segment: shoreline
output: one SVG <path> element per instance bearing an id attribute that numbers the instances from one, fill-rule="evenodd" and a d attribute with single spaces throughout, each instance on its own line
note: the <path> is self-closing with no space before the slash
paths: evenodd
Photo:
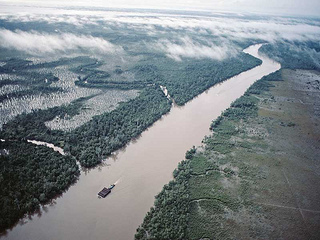
<path id="1" fill-rule="evenodd" d="M 39 232 L 37 227 L 43 227 L 57 219 L 63 219 L 64 225 L 69 225 L 68 230 L 59 224 L 55 226 L 63 236 L 67 236 L 71 239 L 83 239 L 93 237 L 93 235 L 88 235 L 92 226 L 95 230 L 94 237 L 98 239 L 107 237 L 113 239 L 128 239 L 129 236 L 133 236 L 138 223 L 142 221 L 144 215 L 152 205 L 154 197 L 166 182 L 172 178 L 171 174 L 179 160 L 183 158 L 185 151 L 193 145 L 199 145 L 204 136 L 209 133 L 208 126 L 212 120 L 236 98 L 235 94 L 240 97 L 245 91 L 256 79 L 250 72 L 255 71 L 263 76 L 269 72 L 268 64 L 275 64 L 270 60 L 265 60 L 268 62 L 228 80 L 219 85 L 213 87 L 188 103 L 181 108 L 172 108 L 170 112 L 152 125 L 152 127 L 142 133 L 137 142 L 130 142 L 124 150 L 119 152 L 117 156 L 109 159 L 106 167 L 98 167 L 91 170 L 89 174 L 81 174 L 77 184 L 71 187 L 61 198 L 57 199 L 57 204 L 40 218 L 35 217 L 25 225 L 18 226 L 8 233 L 7 239 L 18 238 L 22 235 L 32 238 L 32 233 Z M 97 190 L 119 179 L 122 179 L 106 201 L 99 201 L 95 198 Z M 86 221 L 86 228 L 76 234 L 72 229 Z M 48 232 L 40 237 L 45 239 L 56 233 L 50 233 L 53 226 L 50 224 Z M 120 209 L 126 209 L 126 218 L 124 219 L 119 216 Z M 142 186 L 139 190 L 139 198 L 137 198 L 134 186 Z M 72 220 L 63 218 L 67 214 Z M 254 49 L 257 55 L 258 45 Z M 172 142 L 167 141 L 169 135 Z M 78 216 L 80 211 L 82 217 Z M 96 223 L 93 227 L 91 223 Z M 141 166 L 144 166 L 142 172 Z"/>
<path id="2" fill-rule="evenodd" d="M 187 160 L 180 163 L 174 174 L 175 180 L 166 185 L 156 199 L 156 206 L 148 214 L 136 235 L 136 239 L 147 239 L 146 236 L 152 236 L 158 239 L 168 238 L 173 239 L 232 239 L 236 237 L 241 239 L 256 238 L 276 239 L 281 238 L 317 239 L 320 211 L 318 201 L 320 194 L 318 187 L 320 182 L 319 173 L 320 164 L 318 158 L 320 151 L 317 145 L 320 140 L 320 115 L 318 111 L 320 91 L 320 72 L 305 70 L 293 70 L 283 69 L 281 75 L 271 75 L 259 81 L 250 88 L 244 96 L 235 101 L 229 109 L 222 114 L 220 119 L 212 124 L 213 134 L 204 139 L 204 146 L 186 154 Z M 157 231 L 152 224 L 156 222 L 164 222 L 166 231 Z M 178 199 L 188 196 L 183 202 L 168 204 L 171 198 Z M 179 222 L 172 224 L 178 219 L 188 219 L 183 225 Z M 174 189 L 183 189 L 178 192 Z M 169 216 L 175 216 L 172 220 Z"/>

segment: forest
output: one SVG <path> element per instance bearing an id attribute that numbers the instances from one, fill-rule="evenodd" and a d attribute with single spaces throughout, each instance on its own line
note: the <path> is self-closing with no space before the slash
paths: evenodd
<path id="1" fill-rule="evenodd" d="M 100 163 L 103 157 L 108 155 L 113 151 L 123 146 L 133 138 L 137 136 L 165 113 L 170 110 L 171 104 L 159 88 L 149 87 L 137 98 L 125 104 L 121 104 L 115 111 L 94 118 L 91 122 L 72 132 L 65 132 L 47 129 L 44 122 L 52 119 L 58 115 L 76 115 L 86 98 L 79 99 L 66 106 L 57 107 L 46 110 L 36 110 L 30 114 L 22 114 L 6 124 L 1 132 L 1 139 L 7 139 L 1 143 L 1 168 L 1 195 L 1 231 L 11 226 L 26 213 L 31 213 L 38 209 L 40 204 L 46 203 L 51 199 L 65 190 L 76 180 L 79 174 L 79 170 L 75 160 L 75 156 L 84 167 L 92 167 Z M 36 146 L 30 143 L 26 143 L 26 139 L 36 139 L 50 142 L 65 148 L 72 156 L 63 156 L 44 146 Z"/>
<path id="2" fill-rule="evenodd" d="M 69 188 L 70 185 L 76 181 L 80 173 L 78 167 L 74 158 L 70 156 L 64 156 L 44 146 L 39 146 L 23 141 L 14 140 L 14 141 L 0 141 L 0 233 L 7 228 L 12 226 L 22 217 L 27 213 L 33 213 L 40 208 L 40 204 L 48 203 L 51 199 L 62 193 Z"/>
<path id="3" fill-rule="evenodd" d="M 107 11 L 100 15 L 64 15 L 59 18 L 44 14 L 31 16 L 2 16 L 0 22 L 0 138 L 0 166 L 0 232 L 11 227 L 26 214 L 34 212 L 67 189 L 80 175 L 76 160 L 85 168 L 94 168 L 113 152 L 123 147 L 171 110 L 173 102 L 181 106 L 211 87 L 235 75 L 261 64 L 261 60 L 242 52 L 248 46 L 258 43 L 266 43 L 265 36 L 269 36 L 268 18 L 257 16 L 238 16 L 224 17 L 209 13 L 190 13 L 180 18 L 176 12 L 167 13 L 155 12 L 150 16 L 144 12 L 134 12 L 128 16 L 123 12 Z M 234 207 L 236 201 L 218 193 L 212 196 L 210 187 L 221 176 L 233 176 L 236 172 L 230 168 L 219 169 L 218 165 L 208 161 L 195 147 L 186 152 L 185 159 L 173 173 L 174 178 L 156 197 L 155 204 L 136 233 L 136 239 L 197 239 L 199 234 L 208 232 L 211 226 L 204 224 L 199 233 L 195 232 L 202 220 L 192 215 L 199 204 L 208 209 L 208 204 L 198 201 L 201 196 L 207 199 L 220 211 L 216 203 L 220 201 L 230 208 Z M 218 136 L 204 139 L 207 148 L 223 154 L 229 152 L 234 145 L 229 141 L 238 130 L 231 121 L 243 122 L 257 114 L 257 96 L 272 86 L 269 80 L 280 79 L 282 73 L 278 72 L 257 82 L 209 127 Z M 282 40 L 263 45 L 261 52 L 280 62 L 283 67 L 294 68 L 319 69 L 319 44 L 315 41 L 303 42 Z M 62 120 L 71 120 L 89 110 L 94 113 L 83 122 L 75 120 L 70 128 L 61 130 L 47 123 Z M 62 156 L 47 147 L 30 144 L 27 140 L 44 141 L 63 148 L 68 156 Z M 248 27 L 250 20 L 261 23 L 260 28 Z M 159 87 L 165 86 L 173 100 L 168 99 Z M 98 103 L 109 106 L 100 112 L 95 108 Z M 205 186 L 203 191 L 199 191 L 194 187 L 198 184 Z M 231 24 L 221 25 L 225 20 L 228 24 L 232 18 L 237 28 Z M 277 39 L 282 38 L 281 33 L 276 32 Z M 209 172 L 204 181 L 201 177 Z M 100 102 L 94 100 L 101 96 Z M 171 56 L 178 52 L 177 57 Z"/>
<path id="4" fill-rule="evenodd" d="M 210 213 L 215 214 L 223 213 L 223 208 L 238 209 L 239 203 L 236 198 L 231 198 L 224 193 L 219 185 L 219 179 L 223 176 L 230 178 L 236 173 L 230 168 L 221 168 L 221 163 L 226 164 L 228 159 L 221 159 L 216 162 L 212 159 L 214 153 L 223 154 L 230 153 L 231 149 L 237 147 L 229 140 L 234 136 L 239 133 L 236 126 L 235 122 L 247 121 L 250 118 L 256 118 L 258 107 L 257 109 L 258 100 L 255 96 L 269 89 L 272 85 L 271 81 L 277 81 L 281 80 L 281 70 L 264 77 L 256 82 L 246 91 L 245 95 L 233 102 L 230 108 L 225 111 L 211 124 L 211 128 L 213 135 L 205 137 L 203 141 L 205 150 L 198 152 L 195 147 L 186 152 L 185 160 L 181 162 L 173 173 L 174 180 L 165 185 L 162 190 L 155 198 L 154 207 L 152 207 L 145 217 L 143 222 L 139 227 L 134 239 L 200 239 L 204 237 L 222 239 L 229 239 L 227 235 L 220 231 L 219 220 L 214 220 L 210 218 Z M 204 208 L 208 212 L 203 216 L 199 216 L 195 214 L 199 208 Z M 248 171 L 247 167 L 243 166 L 243 171 Z"/>
<path id="5" fill-rule="evenodd" d="M 266 54 L 271 58 L 276 60 L 280 62 L 283 68 L 294 69 L 301 69 L 320 70 L 320 64 L 319 66 L 320 58 L 320 46 L 319 42 L 313 41 L 287 41 L 283 42 L 278 42 L 274 44 L 269 44 L 262 46 L 259 51 Z"/>
<path id="6" fill-rule="evenodd" d="M 67 94 L 84 90 L 86 94 L 71 101 L 57 106 L 41 109 L 34 109 L 30 112 L 23 112 L 3 124 L 0 133 L 0 138 L 6 141 L 1 143 L 1 152 L 9 151 L 9 155 L 1 154 L 1 158 L 5 160 L 1 166 L 3 183 L 11 188 L 3 187 L 1 196 L 8 196 L 1 199 L 2 209 L 4 218 L 1 220 L 2 230 L 11 226 L 26 213 L 30 213 L 38 209 L 40 204 L 46 203 L 55 196 L 68 188 L 77 178 L 79 171 L 75 164 L 75 158 L 79 161 L 82 167 L 93 168 L 114 151 L 124 146 L 131 140 L 138 136 L 171 109 L 172 101 L 168 100 L 159 86 L 166 86 L 170 94 L 178 105 L 182 105 L 210 87 L 232 76 L 261 64 L 260 60 L 243 53 L 221 61 L 209 59 L 186 59 L 180 62 L 169 59 L 163 54 L 151 52 L 138 53 L 141 60 L 125 66 L 116 65 L 108 66 L 108 59 L 87 56 L 63 57 L 54 60 L 34 62 L 20 55 L 13 58 L 1 57 L 0 73 L 2 77 L 0 84 L 2 88 L 19 86 L 18 90 L 9 92 L 4 91 L 0 97 L 1 102 L 7 104 L 14 99 L 23 102 L 25 97 L 37 95 L 47 97 L 52 93 Z M 46 123 L 57 118 L 72 117 L 80 114 L 86 106 L 86 102 L 102 93 L 112 89 L 119 90 L 139 90 L 139 96 L 126 102 L 119 102 L 115 109 L 95 116 L 88 122 L 69 131 L 54 130 L 47 127 Z M 32 139 L 52 143 L 64 149 L 71 156 L 60 156 L 52 150 L 26 143 L 27 139 Z M 31 166 L 38 168 L 40 172 L 35 176 L 29 176 L 30 170 L 25 175 L 18 173 Z M 23 187 L 19 190 L 23 178 L 29 188 L 28 192 Z M 73 85 L 67 82 L 69 78 L 77 75 Z M 176 234 L 182 234 L 185 229 L 177 229 Z M 175 231 L 171 231 L 168 236 L 174 236 Z M 135 56 L 137 53 L 131 52 L 129 56 Z M 47 170 L 56 174 L 46 174 Z M 14 170 L 15 163 L 20 165 Z M 43 159 L 46 154 L 51 157 Z M 170 184 L 169 189 L 176 187 Z M 35 165 L 36 160 L 40 165 Z M 65 174 L 70 174 L 68 179 Z M 4 51 L 4 56 L 8 53 Z"/>
<path id="7" fill-rule="evenodd" d="M 212 86 L 242 72 L 261 64 L 261 60 L 244 53 L 239 53 L 237 56 L 228 58 L 222 61 L 217 61 L 208 59 L 194 60 L 190 60 L 186 59 L 180 63 L 173 60 L 165 59 L 163 57 L 151 58 L 141 62 L 138 66 L 135 67 L 137 77 L 147 82 L 153 82 L 164 86 L 168 89 L 170 96 L 174 99 L 176 104 L 183 105 L 196 96 Z"/>
<path id="8" fill-rule="evenodd" d="M 1 79 L 0 83 L 0 87 L 18 85 L 25 88 L 23 90 L 6 93 L 0 93 L 0 102 L 1 102 L 15 98 L 21 98 L 24 96 L 29 96 L 33 94 L 45 94 L 61 92 L 64 90 L 59 87 L 55 87 L 49 86 L 54 82 L 59 81 L 59 78 L 53 75 L 51 72 L 43 73 L 32 71 L 26 71 L 29 67 L 32 62 L 16 58 L 11 58 L 6 61 L 4 65 L 0 67 L 0 74 L 12 74 L 16 77 L 13 79 L 7 78 Z"/>
<path id="9" fill-rule="evenodd" d="M 53 143 L 65 149 L 77 158 L 84 167 L 93 167 L 113 151 L 122 147 L 170 110 L 171 104 L 160 89 L 160 85 L 166 86 L 170 94 L 178 105 L 182 105 L 210 87 L 232 76 L 261 64 L 260 60 L 241 52 L 237 56 L 221 61 L 208 59 L 190 60 L 179 62 L 169 59 L 162 55 L 147 53 L 144 58 L 133 66 L 124 69 L 116 65 L 113 70 L 108 72 L 100 69 L 106 62 L 90 57 L 61 58 L 55 61 L 33 64 L 32 62 L 16 58 L 7 60 L 0 70 L 4 73 L 9 73 L 13 71 L 20 76 L 26 75 L 25 79 L 2 80 L 1 84 L 26 84 L 30 89 L 4 94 L 0 97 L 3 101 L 13 98 L 19 98 L 27 94 L 32 95 L 38 93 L 45 94 L 55 91 L 70 91 L 52 86 L 53 82 L 60 82 L 59 78 L 52 74 L 51 70 L 57 67 L 66 66 L 70 71 L 78 76 L 75 85 L 86 89 L 114 89 L 123 90 L 136 89 L 140 90 L 140 94 L 137 98 L 121 104 L 113 111 L 95 117 L 85 124 L 71 131 L 65 132 L 48 128 L 45 123 L 56 118 L 71 117 L 79 114 L 87 101 L 97 94 L 90 95 L 59 106 L 47 109 L 37 109 L 29 113 L 22 113 L 10 121 L 4 124 L 0 133 L 3 139 L 34 139 Z M 43 68 L 47 69 L 45 73 L 37 71 Z M 133 80 L 127 77 L 134 76 Z"/>
<path id="10" fill-rule="evenodd" d="M 141 93 L 139 97 L 119 106 L 116 110 L 96 117 L 91 121 L 70 132 L 65 132 L 49 129 L 45 126 L 45 122 L 51 120 L 55 117 L 67 114 L 71 116 L 76 114 L 86 98 L 77 100 L 66 106 L 57 107 L 46 110 L 37 110 L 30 114 L 21 114 L 13 120 L 4 125 L 1 134 L 1 138 L 8 139 L 15 139 L 19 140 L 34 139 L 50 142 L 62 147 L 76 157 L 84 167 L 92 167 L 101 162 L 102 158 L 107 156 L 113 151 L 120 148 L 133 138 L 137 136 L 165 113 L 169 111 L 171 107 L 170 101 L 165 97 L 160 88 L 150 87 Z"/>
<path id="11" fill-rule="evenodd" d="M 45 123 L 57 117 L 62 117 L 66 115 L 70 117 L 77 115 L 87 101 L 96 95 L 79 98 L 68 104 L 46 109 L 37 109 L 29 113 L 23 113 L 3 125 L 0 133 L 1 139 L 6 139 L 1 144 L 2 151 L 9 150 L 9 155 L 1 154 L 2 162 L 1 166 L 3 185 L 1 196 L 6 196 L 1 199 L 2 208 L 1 219 L 2 230 L 11 226 L 26 213 L 31 213 L 39 208 L 39 204 L 45 203 L 68 188 L 77 178 L 79 171 L 75 164 L 76 158 L 83 167 L 94 167 L 114 151 L 124 146 L 132 139 L 138 136 L 164 114 L 170 111 L 172 102 L 164 95 L 159 85 L 166 85 L 171 89 L 177 103 L 182 105 L 193 97 L 217 83 L 231 76 L 260 64 L 259 60 L 242 53 L 240 59 L 233 58 L 222 62 L 207 60 L 179 64 L 184 68 L 181 72 L 165 71 L 165 65 L 161 68 L 148 64 L 140 63 L 131 69 L 125 70 L 117 67 L 112 74 L 121 75 L 127 72 L 133 73 L 136 79 L 141 80 L 111 82 L 109 73 L 97 69 L 100 65 L 96 59 L 88 58 L 61 59 L 50 63 L 41 63 L 35 66 L 26 61 L 16 59 L 7 61 L 2 67 L 2 73 L 14 70 L 20 76 L 26 74 L 27 78 L 0 81 L 3 85 L 18 84 L 29 86 L 29 90 L 4 95 L 3 100 L 14 97 L 18 98 L 25 94 L 33 94 L 39 91 L 46 95 L 46 88 L 50 91 L 60 91 L 60 88 L 52 87 L 50 83 L 60 81 L 51 73 L 45 74 L 34 71 L 44 67 L 49 69 L 66 64 L 72 66 L 71 71 L 78 75 L 78 79 L 75 83 L 80 87 L 102 89 L 100 88 L 140 89 L 140 94 L 136 98 L 120 104 L 115 110 L 96 116 L 90 121 L 71 131 L 50 130 Z M 46 147 L 35 146 L 25 142 L 28 138 L 52 143 L 63 148 L 71 156 L 61 156 Z M 169 231 L 166 236 L 184 236 L 184 227 Z M 37 170 L 37 176 L 28 176 L 33 172 L 24 170 L 28 168 Z M 168 184 L 168 189 L 176 188 L 175 183 Z M 188 190 L 185 185 L 181 190 L 181 194 Z M 180 199 L 182 205 L 186 195 Z M 26 184 L 21 187 L 23 180 Z M 49 170 L 53 174 L 46 174 Z M 175 227 L 181 225 L 174 223 Z M 178 220 L 186 221 L 186 218 Z M 15 164 L 19 167 L 14 169 Z M 24 189 L 27 185 L 29 189 Z"/>
<path id="12" fill-rule="evenodd" d="M 204 138 L 203 142 L 205 150 L 199 153 L 195 147 L 186 152 L 186 160 L 182 161 L 173 173 L 174 179 L 168 184 L 164 186 L 162 190 L 155 198 L 154 205 L 147 214 L 143 222 L 136 231 L 135 239 L 201 239 L 205 238 L 212 239 L 233 239 L 226 229 L 220 226 L 224 219 L 219 217 L 227 209 L 234 211 L 239 211 L 243 205 L 254 209 L 247 192 L 249 179 L 255 179 L 261 177 L 254 174 L 256 170 L 243 164 L 237 173 L 229 167 L 220 168 L 230 162 L 236 161 L 232 157 L 218 158 L 226 155 L 228 156 L 237 149 L 242 148 L 250 150 L 252 148 L 263 148 L 263 145 L 259 146 L 246 141 L 235 143 L 233 139 L 237 136 L 247 136 L 238 128 L 245 122 L 257 117 L 259 100 L 256 96 L 264 93 L 274 86 L 273 82 L 282 81 L 281 69 L 257 81 L 248 89 L 244 95 L 232 103 L 230 107 L 211 123 L 210 128 L 213 134 Z M 259 51 L 280 62 L 282 68 L 319 70 L 319 43 L 311 42 L 281 42 L 263 45 Z M 224 178 L 231 179 L 235 176 L 246 179 L 240 187 L 241 191 L 237 193 L 234 197 L 226 191 L 221 189 L 220 181 Z M 281 122 L 281 126 L 296 126 L 291 121 L 286 125 Z M 237 201 L 237 196 L 247 200 L 243 202 Z M 183 204 L 178 200 L 184 199 Z M 202 209 L 203 215 L 198 213 Z M 259 136 L 254 139 L 259 140 Z"/>
<path id="13" fill-rule="evenodd" d="M 116 110 L 93 118 L 93 120 L 83 125 L 66 135 L 65 140 L 66 138 L 65 150 L 69 152 L 79 160 L 82 166 L 91 167 L 101 162 L 102 158 L 107 156 L 112 152 L 122 147 L 132 139 L 136 137 L 157 120 L 171 109 L 171 102 L 168 100 L 159 87 L 152 87 L 154 86 L 147 88 L 136 98 L 120 105 Z"/>

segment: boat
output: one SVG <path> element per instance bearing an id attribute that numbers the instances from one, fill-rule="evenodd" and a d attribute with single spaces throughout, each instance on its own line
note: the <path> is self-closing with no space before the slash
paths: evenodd
<path id="1" fill-rule="evenodd" d="M 104 187 L 98 194 L 98 198 L 99 197 L 105 198 L 109 193 L 110 195 L 111 191 L 115 186 L 115 184 L 111 184 L 108 188 Z"/>

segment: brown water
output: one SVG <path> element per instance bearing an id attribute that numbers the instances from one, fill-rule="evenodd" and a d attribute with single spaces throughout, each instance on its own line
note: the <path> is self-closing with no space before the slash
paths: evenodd
<path id="1" fill-rule="evenodd" d="M 32 220 L 26 219 L 26 224 L 18 225 L 9 232 L 5 239 L 42 240 L 67 239 L 72 240 L 132 240 L 136 229 L 142 222 L 145 215 L 153 204 L 155 195 L 172 179 L 172 172 L 180 161 L 184 159 L 185 152 L 194 145 L 200 145 L 204 136 L 209 134 L 209 126 L 212 120 L 219 116 L 221 112 L 230 106 L 231 102 L 241 96 L 252 83 L 264 76 L 279 69 L 279 64 L 258 54 L 258 50 L 261 45 L 254 45 L 244 51 L 263 60 L 262 65 L 238 75 L 210 89 L 189 102 L 183 107 L 173 107 L 169 114 L 163 117 L 123 150 L 116 153 L 113 158 L 108 158 L 106 166 L 94 169 L 87 173 L 82 172 L 79 181 L 73 186 L 60 198 L 56 199 L 56 204 L 47 207 L 46 211 L 42 211 L 42 216 L 33 216 Z M 116 186 L 110 195 L 103 199 L 98 199 L 97 194 L 103 187 L 116 182 Z"/>

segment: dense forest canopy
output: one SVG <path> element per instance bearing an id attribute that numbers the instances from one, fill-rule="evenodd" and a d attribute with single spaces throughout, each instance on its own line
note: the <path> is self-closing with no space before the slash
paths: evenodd
<path id="1" fill-rule="evenodd" d="M 217 238 L 226 239 L 230 239 L 230 235 L 227 231 L 214 216 L 218 216 L 228 210 L 235 211 L 239 211 L 243 205 L 251 205 L 249 196 L 245 198 L 247 202 L 242 202 L 237 199 L 242 198 L 246 193 L 246 186 L 244 186 L 242 192 L 239 193 L 240 197 L 235 196 L 231 197 L 226 190 L 221 187 L 220 181 L 222 177 L 232 178 L 236 173 L 229 167 L 222 167 L 229 163 L 230 159 L 222 157 L 240 147 L 245 147 L 245 143 L 239 146 L 232 144 L 232 137 L 245 134 L 240 132 L 237 126 L 240 122 L 247 121 L 251 118 L 256 118 L 258 109 L 257 105 L 259 100 L 255 96 L 269 90 L 272 85 L 271 81 L 281 81 L 281 70 L 264 77 L 256 82 L 246 91 L 245 95 L 233 102 L 230 108 L 223 112 L 211 125 L 212 135 L 205 137 L 203 141 L 203 150 L 198 150 L 194 147 L 186 152 L 185 160 L 179 163 L 178 167 L 174 170 L 173 175 L 174 179 L 164 186 L 161 192 L 156 196 L 154 205 L 146 215 L 142 224 L 137 230 L 135 239 L 197 239 L 206 238 L 213 239 Z M 238 178 L 250 179 L 252 169 L 243 164 L 238 171 L 240 172 Z"/>
<path id="2" fill-rule="evenodd" d="M 0 15 L 0 136 L 1 140 L 0 155 L 0 179 L 1 231 L 11 226 L 25 214 L 33 212 L 69 187 L 76 180 L 79 173 L 76 160 L 84 167 L 94 167 L 114 151 L 124 146 L 132 139 L 138 136 L 171 109 L 173 99 L 180 107 L 212 86 L 242 72 L 261 64 L 260 60 L 241 51 L 249 46 L 258 43 L 266 43 L 260 51 L 281 63 L 283 67 L 319 69 L 319 21 L 315 19 L 303 19 L 277 18 L 264 16 L 231 14 L 227 16 L 204 12 L 154 12 L 147 14 L 134 10 L 129 15 L 122 12 L 105 10 L 92 14 L 76 15 L 68 8 L 65 15 L 26 14 Z M 158 239 L 183 239 L 186 235 L 188 186 L 185 182 L 193 171 L 187 160 L 174 172 L 175 178 L 157 197 L 156 207 L 152 209 L 138 233 L 136 238 L 143 239 L 145 235 L 143 228 L 147 228 Z M 225 117 L 237 119 L 255 113 L 255 103 L 249 95 L 237 102 L 211 125 L 212 129 L 218 128 Z M 63 148 L 68 155 L 63 156 L 43 146 L 35 146 L 25 141 L 29 139 L 42 140 Z M 161 218 L 170 218 L 171 213 L 180 214 L 180 218 L 165 220 L 166 232 L 161 232 Z M 175 201 L 179 199 L 177 203 L 181 208 L 177 207 L 160 210 L 157 206 L 164 206 Z M 267 84 L 263 81 L 250 90 L 258 94 Z M 159 86 L 165 86 L 172 98 L 168 99 Z M 193 159 L 195 154 L 192 150 L 187 153 L 187 159 Z M 300 32 L 295 29 L 304 25 Z M 60 127 L 68 123 L 68 128 Z M 278 27 L 271 29 L 270 24 Z"/>
<path id="3" fill-rule="evenodd" d="M 0 230 L 2 231 L 16 223 L 16 221 L 27 213 L 32 213 L 40 208 L 39 204 L 43 204 L 48 203 L 51 199 L 64 192 L 70 185 L 76 181 L 80 173 L 77 165 L 73 158 L 69 156 L 64 156 L 44 146 L 37 146 L 31 143 L 24 141 L 10 141 L 2 142 L 1 140 L 0 145 L 0 221 Z"/>

